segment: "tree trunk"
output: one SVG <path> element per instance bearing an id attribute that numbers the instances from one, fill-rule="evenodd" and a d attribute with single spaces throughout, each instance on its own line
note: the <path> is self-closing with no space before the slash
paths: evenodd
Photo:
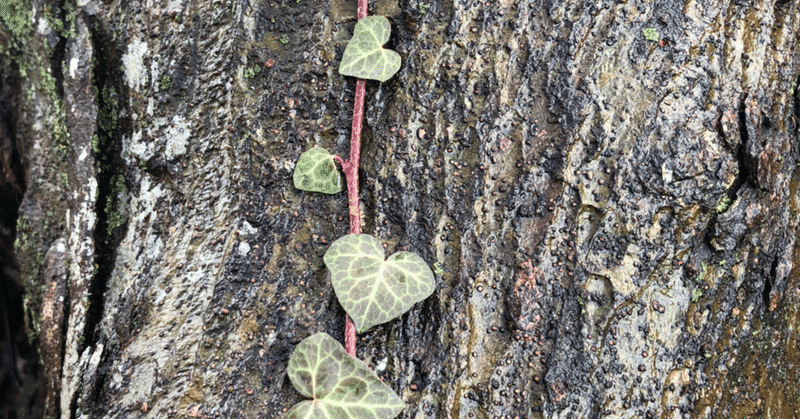
<path id="1" fill-rule="evenodd" d="M 797 417 L 800 403 L 798 220 L 800 143 L 797 83 L 800 79 L 800 8 L 796 1 L 583 2 L 577 1 L 379 1 L 371 2 L 370 13 L 388 16 L 394 30 L 389 46 L 404 58 L 400 73 L 386 83 L 368 82 L 361 169 L 362 229 L 385 242 L 387 254 L 403 249 L 417 251 L 436 271 L 436 292 L 402 317 L 358 336 L 358 353 L 407 403 L 400 418 L 685 418 Z M 27 356 L 27 376 L 40 376 L 37 391 L 13 387 L 19 409 L 35 417 L 183 417 L 280 418 L 301 398 L 285 375 L 289 356 L 300 340 L 322 330 L 342 340 L 344 318 L 321 258 L 330 243 L 348 232 L 347 194 L 328 196 L 297 191 L 291 181 L 294 164 L 302 152 L 316 144 L 347 157 L 354 82 L 336 70 L 355 23 L 356 1 L 171 1 L 25 0 L 2 19 L 0 66 L 4 108 L 4 192 L 17 197 L 4 222 L 15 242 L 16 263 L 6 257 L 7 283 L 26 289 L 24 307 L 7 304 L 8 318 L 26 319 L 9 348 L 32 338 L 42 356 Z"/>

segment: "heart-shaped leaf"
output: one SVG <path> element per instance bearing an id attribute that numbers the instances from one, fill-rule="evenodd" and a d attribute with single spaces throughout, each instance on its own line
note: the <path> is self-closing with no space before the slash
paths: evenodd
<path id="1" fill-rule="evenodd" d="M 296 347 L 289 360 L 288 375 L 296 390 L 305 396 L 314 399 L 301 402 L 288 411 L 287 419 L 392 419 L 404 409 L 404 402 L 367 367 L 364 362 L 347 354 L 342 345 L 325 333 L 318 333 L 305 339 Z"/>
<path id="2" fill-rule="evenodd" d="M 366 331 L 373 326 L 387 322 L 403 314 L 415 304 L 431 295 L 435 287 L 433 274 L 424 260 L 418 255 L 408 252 L 397 252 L 384 261 L 384 252 L 378 239 L 369 235 L 361 234 L 357 235 L 351 234 L 336 240 L 324 255 L 324 262 L 331 272 L 331 281 L 338 300 L 344 309 L 351 317 L 359 333 Z"/>
<path id="3" fill-rule="evenodd" d="M 382 48 L 389 39 L 391 31 L 389 20 L 382 16 L 369 16 L 359 20 L 355 27 L 353 37 L 346 46 L 339 69 L 340 74 L 365 79 L 377 80 L 383 82 L 389 79 L 400 69 L 401 61 L 400 55 L 394 51 Z"/>
<path id="4" fill-rule="evenodd" d="M 307 191 L 334 194 L 342 191 L 344 187 L 341 175 L 338 171 L 334 160 L 328 151 L 322 148 L 314 147 L 301 155 L 296 165 L 293 175 L 293 180 L 294 186 L 298 189 Z"/>

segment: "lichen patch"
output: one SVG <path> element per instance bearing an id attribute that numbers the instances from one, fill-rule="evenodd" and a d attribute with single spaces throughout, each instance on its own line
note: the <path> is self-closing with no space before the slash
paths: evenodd
<path id="1" fill-rule="evenodd" d="M 144 56 L 148 51 L 147 44 L 137 38 L 132 41 L 128 46 L 127 52 L 122 56 L 126 81 L 129 87 L 139 91 L 146 81 L 146 68 L 144 65 Z"/>

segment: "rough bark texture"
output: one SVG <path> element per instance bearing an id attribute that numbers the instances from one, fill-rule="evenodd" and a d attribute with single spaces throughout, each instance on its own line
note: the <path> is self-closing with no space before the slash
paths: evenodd
<path id="1" fill-rule="evenodd" d="M 796 1 L 454 1 L 372 1 L 370 13 L 386 15 L 394 27 L 390 46 L 404 57 L 400 73 L 386 84 L 368 83 L 361 167 L 363 230 L 385 241 L 388 251 L 415 250 L 437 270 L 435 294 L 399 319 L 359 335 L 358 354 L 408 403 L 400 418 L 798 417 L 800 406 L 798 207 L 800 203 L 800 135 L 797 125 L 800 72 L 800 7 Z M 347 197 L 301 193 L 290 184 L 295 160 L 314 144 L 347 156 L 354 83 L 335 71 L 356 20 L 356 1 L 25 0 L 0 25 L 2 100 L 3 193 L 24 192 L 16 225 L 8 225 L 26 294 L 25 327 L 37 340 L 44 364 L 39 392 L 15 390 L 53 417 L 279 417 L 300 399 L 285 375 L 290 353 L 302 339 L 322 330 L 341 340 L 345 322 L 321 258 L 329 243 L 348 232 Z M 9 178 L 9 152 L 22 166 Z"/>

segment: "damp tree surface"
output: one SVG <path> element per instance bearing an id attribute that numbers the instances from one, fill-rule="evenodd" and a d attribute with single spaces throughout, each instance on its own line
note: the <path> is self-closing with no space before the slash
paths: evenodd
<path id="1" fill-rule="evenodd" d="M 393 34 L 386 46 L 401 56 L 400 72 L 384 83 L 367 82 L 359 177 L 362 231 L 378 239 L 387 256 L 406 250 L 418 254 L 436 273 L 434 293 L 401 317 L 358 334 L 358 355 L 403 402 L 398 418 L 593 417 L 793 417 L 800 414 L 798 319 L 800 280 L 798 246 L 800 7 L 795 1 L 702 1 L 693 2 L 599 1 L 374 2 L 368 14 L 387 17 Z M 16 241 L 3 278 L 15 345 L 38 347 L 44 365 L 37 370 L 34 357 L 15 374 L 29 385 L 12 390 L 32 416 L 281 418 L 305 397 L 290 385 L 289 357 L 302 340 L 324 331 L 340 342 L 346 323 L 322 258 L 335 240 L 348 234 L 348 196 L 305 193 L 293 187 L 293 171 L 301 153 L 316 146 L 347 155 L 355 80 L 336 71 L 356 22 L 355 1 L 150 2 L 25 0 L 0 19 L 0 121 L 5 226 Z"/>

